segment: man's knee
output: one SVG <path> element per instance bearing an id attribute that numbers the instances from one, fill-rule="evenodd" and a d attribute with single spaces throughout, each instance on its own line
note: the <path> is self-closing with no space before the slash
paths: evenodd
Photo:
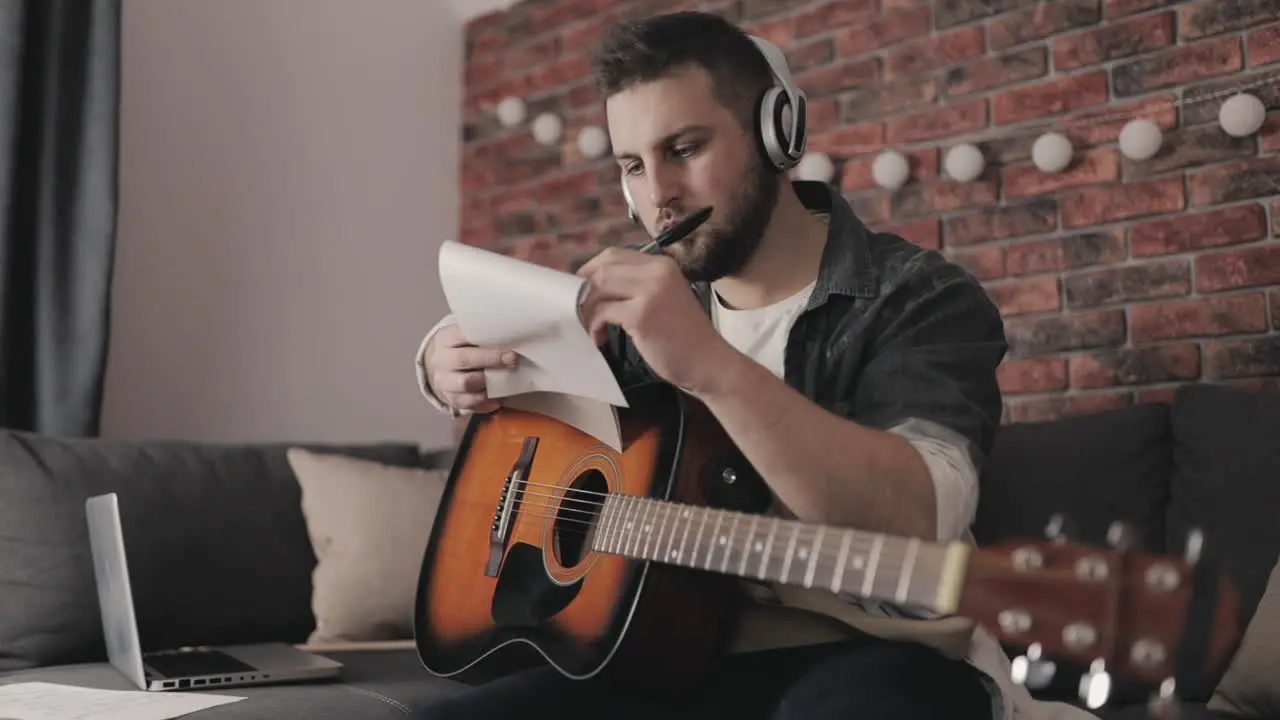
<path id="1" fill-rule="evenodd" d="M 947 659 L 923 645 L 887 641 L 852 647 L 815 666 L 796 681 L 784 696 L 778 710 L 778 720 L 818 720 L 841 717 L 928 718 L 945 709 L 947 717 L 957 720 L 991 720 L 990 698 L 975 669 L 966 663 Z"/>

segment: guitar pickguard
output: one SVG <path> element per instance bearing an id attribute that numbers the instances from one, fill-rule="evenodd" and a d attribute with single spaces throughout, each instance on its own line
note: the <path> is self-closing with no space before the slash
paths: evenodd
<path id="1" fill-rule="evenodd" d="M 516 627 L 535 627 L 566 608 L 578 594 L 582 583 L 559 584 L 555 582 L 546 574 L 542 549 L 532 544 L 517 542 L 509 550 L 503 563 L 494 592 L 491 607 L 492 618 L 499 626 Z"/>

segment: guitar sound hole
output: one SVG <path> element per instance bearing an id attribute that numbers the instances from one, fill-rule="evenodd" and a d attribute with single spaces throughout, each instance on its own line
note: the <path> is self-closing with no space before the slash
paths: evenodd
<path id="1" fill-rule="evenodd" d="M 553 526 L 554 549 L 557 560 L 563 567 L 573 567 L 580 563 L 586 553 L 587 540 L 599 514 L 608 487 L 606 478 L 599 470 L 591 469 L 581 474 L 572 482 L 560 503 L 559 510 Z"/>

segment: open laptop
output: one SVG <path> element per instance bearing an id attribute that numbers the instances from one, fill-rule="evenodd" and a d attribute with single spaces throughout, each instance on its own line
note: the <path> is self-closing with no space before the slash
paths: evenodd
<path id="1" fill-rule="evenodd" d="M 110 663 L 139 688 L 150 691 L 183 690 L 199 688 L 244 686 L 332 678 L 340 673 L 343 664 L 325 657 L 302 651 L 287 643 L 271 643 L 217 647 L 183 648 L 142 653 L 137 629 L 117 494 L 111 493 L 89 498 L 86 502 L 86 514 L 106 647 Z"/>

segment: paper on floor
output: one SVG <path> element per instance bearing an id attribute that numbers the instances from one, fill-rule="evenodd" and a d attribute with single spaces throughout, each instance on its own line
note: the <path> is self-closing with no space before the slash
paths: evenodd
<path id="1" fill-rule="evenodd" d="M 139 691 L 112 691 L 38 682 L 28 682 L 0 686 L 0 720 L 169 720 L 210 708 L 246 699 L 236 696 L 196 693 L 158 693 Z"/>
<path id="2" fill-rule="evenodd" d="M 522 356 L 516 370 L 486 369 L 487 394 L 494 398 L 513 398 L 506 405 L 548 415 L 576 427 L 621 450 L 620 430 L 615 407 L 626 407 L 626 400 L 604 357 L 581 321 L 579 308 L 586 280 L 568 273 L 453 241 L 444 241 L 439 252 L 439 276 L 450 309 L 468 340 L 477 346 L 511 348 Z"/>

